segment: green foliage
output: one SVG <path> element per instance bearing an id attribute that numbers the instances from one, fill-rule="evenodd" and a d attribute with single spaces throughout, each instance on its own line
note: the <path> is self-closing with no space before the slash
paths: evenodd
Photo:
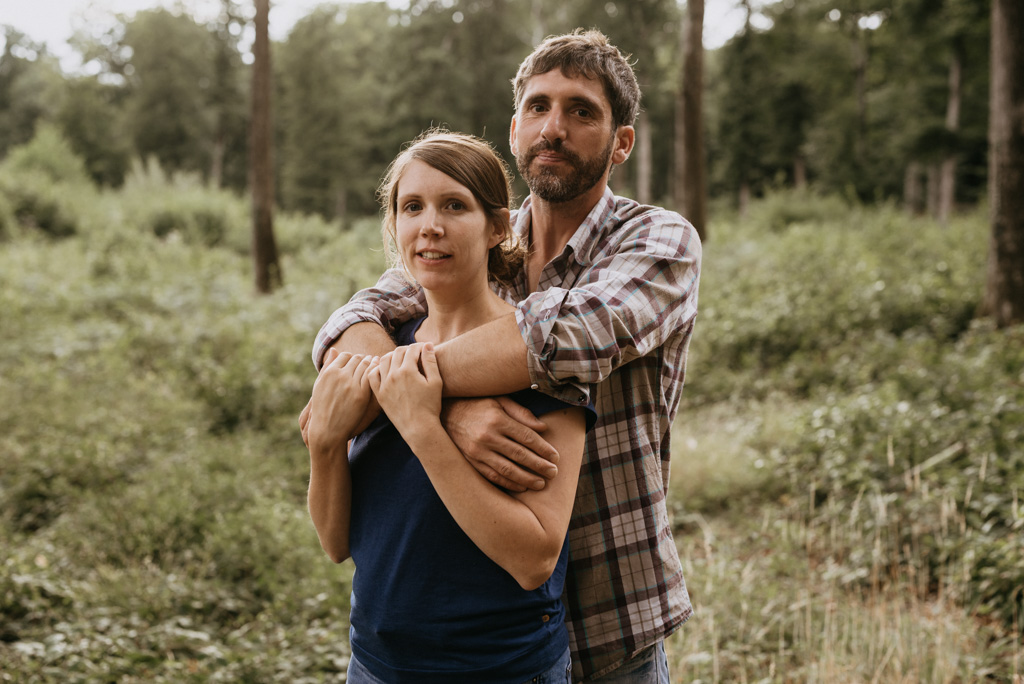
<path id="1" fill-rule="evenodd" d="M 359 222 L 347 231 L 316 218 L 280 215 L 285 257 L 294 263 L 293 280 L 272 297 L 256 297 L 248 273 L 246 202 L 229 193 L 211 190 L 189 176 L 168 177 L 154 164 L 136 169 L 120 192 L 82 195 L 74 206 L 83 229 L 69 239 L 53 243 L 15 232 L 0 249 L 0 455 L 0 544 L 6 551 L 0 565 L 0 681 L 88 681 L 139 678 L 149 681 L 297 681 L 330 678 L 345 670 L 350 565 L 334 566 L 320 549 L 305 506 L 308 459 L 295 422 L 316 377 L 308 357 L 314 332 L 336 304 L 375 279 L 381 267 L 376 221 Z M 164 209 L 185 216 L 196 206 L 212 207 L 230 219 L 221 245 L 154 235 L 145 220 Z"/>
<path id="2" fill-rule="evenodd" d="M 13 149 L 9 153 L 3 164 L 3 171 L 14 175 L 37 172 L 43 174 L 48 182 L 57 184 L 64 183 L 79 184 L 87 182 L 89 177 L 83 162 L 74 152 L 71 146 L 58 129 L 51 125 L 40 125 L 31 142 Z"/>
<path id="3" fill-rule="evenodd" d="M 694 337 L 694 357 L 707 359 L 710 368 L 693 376 L 701 398 L 718 399 L 737 391 L 760 398 L 770 388 L 806 395 L 823 384 L 845 389 L 876 379 L 886 370 L 874 364 L 864 365 L 863 349 L 872 345 L 883 360 L 893 358 L 888 352 L 904 336 L 924 335 L 949 342 L 967 330 L 982 294 L 986 227 L 981 214 L 965 218 L 946 229 L 925 220 L 908 220 L 892 208 L 872 210 L 856 206 L 841 212 L 838 200 L 810 199 L 803 208 L 797 195 L 787 193 L 754 207 L 741 235 L 730 236 L 725 225 L 725 240 L 745 239 L 762 229 L 769 233 L 725 251 L 711 246 L 705 262 L 701 289 L 701 335 Z M 774 232 L 794 215 L 811 219 Z M 750 384 L 737 385 L 738 377 L 749 374 Z"/>
<path id="4" fill-rule="evenodd" d="M 983 291 L 986 221 L 980 212 L 953 222 L 948 228 L 906 217 L 889 208 L 842 207 L 841 201 L 782 193 L 755 205 L 743 225 L 723 225 L 704 257 L 699 323 L 691 350 L 685 409 L 719 416 L 729 407 L 750 413 L 741 423 L 749 436 L 732 463 L 761 460 L 766 471 L 761 497 L 780 498 L 794 517 L 809 509 L 807 524 L 830 540 L 819 548 L 847 584 L 861 582 L 866 589 L 907 578 L 924 597 L 940 591 L 1013 630 L 1023 612 L 1024 548 L 1019 543 L 1024 526 L 1019 497 L 1024 487 L 1024 330 L 999 331 L 974 318 Z M 731 492 L 748 494 L 749 471 L 740 468 Z M 713 440 L 696 427 L 688 427 L 692 440 Z M 692 483 L 700 503 L 704 486 Z"/>
<path id="5" fill-rule="evenodd" d="M 29 142 L 14 148 L 0 164 L 0 239 L 23 229 L 38 232 L 53 238 L 64 238 L 79 232 L 81 220 L 76 204 L 90 197 L 94 192 L 84 165 L 57 128 L 51 125 L 41 125 L 35 137 Z"/>
<path id="6" fill-rule="evenodd" d="M 125 209 L 129 222 L 142 228 L 159 238 L 180 239 L 187 243 L 208 246 L 229 245 L 244 255 L 249 249 L 247 206 L 241 198 L 207 187 L 196 174 L 177 173 L 169 178 L 155 158 L 151 158 L 144 165 L 136 161 L 125 180 Z"/>

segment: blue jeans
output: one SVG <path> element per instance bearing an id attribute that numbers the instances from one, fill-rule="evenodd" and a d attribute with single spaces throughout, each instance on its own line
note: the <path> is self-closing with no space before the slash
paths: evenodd
<path id="1" fill-rule="evenodd" d="M 523 684 L 571 684 L 571 661 L 569 652 L 567 648 L 564 653 L 552 667 L 527 681 Z M 389 684 L 376 677 L 366 669 L 356 658 L 352 653 L 349 661 L 347 679 L 347 684 Z"/>
<path id="2" fill-rule="evenodd" d="M 618 668 L 603 676 L 589 681 L 595 684 L 669 684 L 669 674 L 666 654 L 663 640 L 654 645 L 647 648 Z"/>

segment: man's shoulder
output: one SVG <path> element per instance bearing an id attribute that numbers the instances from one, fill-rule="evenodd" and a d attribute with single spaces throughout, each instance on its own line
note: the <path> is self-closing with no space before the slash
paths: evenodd
<path id="1" fill-rule="evenodd" d="M 640 203 L 630 198 L 616 196 L 612 217 L 610 235 L 616 243 L 635 240 L 653 241 L 670 245 L 675 249 L 698 255 L 701 253 L 701 243 L 697 232 L 693 225 L 678 212 L 659 206 Z"/>
<path id="2" fill-rule="evenodd" d="M 654 225 L 670 227 L 677 227 L 681 229 L 695 232 L 692 225 L 679 213 L 673 210 L 659 206 L 648 204 L 643 204 L 633 199 L 615 195 L 613 213 L 616 222 L 621 226 Z"/>

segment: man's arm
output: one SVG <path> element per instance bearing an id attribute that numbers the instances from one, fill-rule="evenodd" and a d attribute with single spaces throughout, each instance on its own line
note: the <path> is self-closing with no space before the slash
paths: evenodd
<path id="1" fill-rule="evenodd" d="M 421 289 L 407 279 L 396 269 L 390 269 L 384 273 L 373 287 L 361 290 L 352 296 L 348 303 L 334 312 L 320 330 L 313 345 L 312 358 L 318 371 L 322 367 L 324 356 L 329 348 L 333 348 L 346 331 L 357 323 L 375 323 L 389 337 L 400 324 L 426 313 L 426 301 Z M 350 339 L 351 348 L 338 350 L 377 355 L 382 338 L 378 337 L 368 338 L 361 334 Z M 361 350 L 355 345 L 368 340 L 371 346 Z"/>
<path id="2" fill-rule="evenodd" d="M 586 388 L 602 381 L 618 367 L 654 350 L 691 323 L 696 314 L 701 255 L 701 245 L 694 228 L 674 212 L 656 212 L 660 221 L 636 221 L 617 231 L 618 242 L 601 252 L 572 289 L 554 288 L 532 294 L 518 305 L 515 313 L 489 323 L 438 347 L 438 359 L 444 378 L 446 395 L 475 396 L 508 392 L 532 386 L 572 403 L 586 403 Z"/>
<path id="3" fill-rule="evenodd" d="M 473 401 L 447 401 L 444 416 L 444 425 L 470 462 L 493 483 L 515 492 L 544 489 L 545 482 L 541 477 L 551 479 L 557 474 L 558 452 L 539 434 L 545 431 L 545 424 L 515 403 L 501 399 L 484 399 Z M 319 332 L 313 348 L 313 361 L 319 370 L 328 349 L 380 357 L 396 348 L 390 333 L 401 323 L 426 312 L 426 303 L 421 290 L 395 271 L 387 271 L 375 286 L 358 292 L 345 306 L 335 311 Z M 374 421 L 380 410 L 376 400 L 372 398 L 356 432 L 362 431 Z M 302 436 L 308 447 L 308 423 L 312 405 L 312 398 L 300 414 L 299 421 Z M 457 375 L 457 362 L 448 371 Z"/>
<path id="4" fill-rule="evenodd" d="M 528 367 L 527 348 L 521 337 L 514 313 L 510 312 L 486 325 L 479 327 L 436 347 L 436 357 L 444 382 L 444 395 L 451 397 L 500 396 L 530 387 L 531 383 Z"/>

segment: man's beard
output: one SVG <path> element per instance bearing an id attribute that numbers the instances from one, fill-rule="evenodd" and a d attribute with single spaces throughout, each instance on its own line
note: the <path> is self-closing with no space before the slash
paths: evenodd
<path id="1" fill-rule="evenodd" d="M 600 155 L 587 159 L 564 148 L 558 138 L 554 144 L 546 140 L 542 140 L 523 153 L 516 155 L 517 168 L 529 187 L 532 194 L 548 202 L 555 203 L 564 203 L 575 199 L 591 189 L 599 182 L 608 168 L 616 136 L 610 136 L 609 142 Z M 555 169 L 545 167 L 535 174 L 531 169 L 531 164 L 540 153 L 547 150 L 558 152 L 572 168 L 567 176 L 561 177 Z"/>

